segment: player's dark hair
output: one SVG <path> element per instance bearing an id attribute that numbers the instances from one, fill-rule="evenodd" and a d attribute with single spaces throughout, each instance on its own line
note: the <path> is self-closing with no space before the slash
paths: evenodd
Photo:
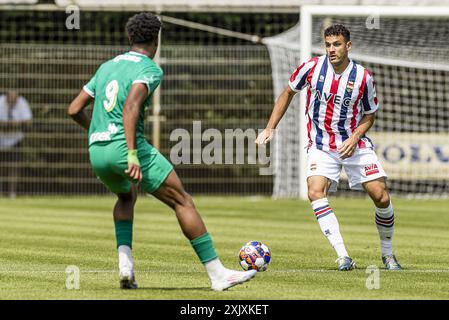
<path id="1" fill-rule="evenodd" d="M 324 30 L 324 37 L 342 35 L 346 41 L 346 42 L 350 41 L 350 33 L 348 29 L 345 26 L 341 24 L 333 24 Z"/>
<path id="2" fill-rule="evenodd" d="M 161 28 L 161 22 L 158 17 L 150 13 L 142 12 L 130 17 L 126 25 L 127 33 L 132 46 L 134 44 L 150 43 L 157 39 L 159 32 Z"/>

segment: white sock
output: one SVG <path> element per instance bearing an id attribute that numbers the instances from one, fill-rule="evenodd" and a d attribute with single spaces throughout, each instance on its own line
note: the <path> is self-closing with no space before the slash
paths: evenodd
<path id="1" fill-rule="evenodd" d="M 130 272 L 133 272 L 133 261 L 131 249 L 128 245 L 122 245 L 118 247 L 119 265 L 119 270 L 126 269 L 124 270 L 128 269 L 132 271 Z"/>
<path id="2" fill-rule="evenodd" d="M 218 257 L 214 259 L 203 264 L 211 281 L 219 280 L 223 278 L 227 272 L 229 270 L 225 268 L 221 262 Z"/>
<path id="3" fill-rule="evenodd" d="M 323 199 L 316 200 L 311 203 L 313 209 L 318 222 L 323 233 L 327 238 L 331 245 L 334 249 L 338 257 L 349 256 L 346 250 L 343 239 L 340 233 L 338 220 L 329 205 L 328 198 L 321 198 Z"/>
<path id="4" fill-rule="evenodd" d="M 381 248 L 382 256 L 391 255 L 393 254 L 393 247 L 392 243 L 394 231 L 394 211 L 391 202 L 387 208 L 376 208 L 376 214 L 375 218 L 376 224 L 378 230 L 381 243 Z"/>

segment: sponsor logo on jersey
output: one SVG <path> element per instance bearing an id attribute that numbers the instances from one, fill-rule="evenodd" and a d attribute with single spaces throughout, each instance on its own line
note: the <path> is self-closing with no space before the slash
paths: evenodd
<path id="1" fill-rule="evenodd" d="M 377 164 L 370 164 L 372 165 L 365 166 L 365 176 L 368 176 L 379 173 L 379 170 Z"/>
<path id="2" fill-rule="evenodd" d="M 111 139 L 111 135 L 116 134 L 119 130 L 115 124 L 114 123 L 110 123 L 108 126 L 108 131 L 102 132 L 97 132 L 90 135 L 90 143 L 92 143 L 98 141 L 110 141 Z"/>
<path id="3" fill-rule="evenodd" d="M 344 106 L 347 107 L 350 105 L 351 101 L 352 98 L 350 97 L 351 96 L 342 98 L 342 96 L 336 94 L 330 93 L 325 93 L 327 92 L 321 93 L 320 91 L 316 91 L 314 95 L 315 99 L 319 100 L 321 105 L 326 105 L 332 100 L 334 105 L 339 105 L 340 103 Z"/>
<path id="4" fill-rule="evenodd" d="M 325 78 L 324 75 L 320 75 L 319 78 L 319 82 L 324 82 Z"/>
<path id="5" fill-rule="evenodd" d="M 97 132 L 90 135 L 90 143 L 93 143 L 99 141 L 110 141 L 111 139 L 109 130 L 105 132 Z"/>

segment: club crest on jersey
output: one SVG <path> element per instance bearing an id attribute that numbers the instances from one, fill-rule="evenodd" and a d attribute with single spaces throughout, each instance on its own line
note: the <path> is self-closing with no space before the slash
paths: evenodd
<path id="1" fill-rule="evenodd" d="M 352 91 L 354 88 L 354 82 L 352 81 L 348 81 L 347 84 L 347 88 L 346 86 L 347 91 Z"/>
<path id="2" fill-rule="evenodd" d="M 377 164 L 369 164 L 371 165 L 365 166 L 365 176 L 368 176 L 379 173 L 379 170 Z"/>

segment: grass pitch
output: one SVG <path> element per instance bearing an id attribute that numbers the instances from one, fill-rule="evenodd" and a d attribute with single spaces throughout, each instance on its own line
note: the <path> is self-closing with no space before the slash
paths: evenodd
<path id="1" fill-rule="evenodd" d="M 111 197 L 57 198 L 37 198 L 0 199 L 0 299 L 231 299 L 449 299 L 449 200 L 413 200 L 395 199 L 395 253 L 405 270 L 398 272 L 382 271 L 379 242 L 371 200 L 365 199 L 331 199 L 331 204 L 338 217 L 348 251 L 358 264 L 358 269 L 350 272 L 337 272 L 334 253 L 321 232 L 308 202 L 294 200 L 273 200 L 269 198 L 196 197 L 195 202 L 213 238 L 219 256 L 227 267 L 239 269 L 237 254 L 240 247 L 249 240 L 258 240 L 267 244 L 272 252 L 272 262 L 267 272 L 259 273 L 252 281 L 223 292 L 215 292 L 210 289 L 208 278 L 189 243 L 182 234 L 173 213 L 164 205 L 150 197 L 140 197 L 136 205 L 134 229 L 134 253 L 136 276 L 140 289 L 133 291 L 118 290 L 117 257 L 111 209 L 116 199 Z M 80 268 L 80 288 L 69 290 L 66 286 L 68 265 Z M 374 276 L 365 270 L 369 266 L 379 266 L 379 289 L 368 289 L 366 283 Z"/>

